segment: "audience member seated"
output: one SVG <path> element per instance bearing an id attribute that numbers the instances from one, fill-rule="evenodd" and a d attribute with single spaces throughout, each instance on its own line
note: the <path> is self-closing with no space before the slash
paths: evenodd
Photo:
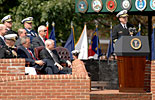
<path id="1" fill-rule="evenodd" d="M 17 35 L 15 34 L 10 34 L 3 36 L 5 37 L 6 45 L 2 46 L 0 49 L 0 58 L 17 58 L 17 54 L 15 49 L 16 49 L 14 45 L 16 40 Z"/>
<path id="2" fill-rule="evenodd" d="M 39 25 L 38 31 L 39 35 L 37 37 L 33 38 L 32 42 L 33 48 L 35 48 L 41 46 L 45 46 L 45 42 L 44 44 L 45 40 L 47 40 L 45 37 L 47 33 L 47 28 L 45 26 L 41 25 L 40 27 Z"/>
<path id="3" fill-rule="evenodd" d="M 15 44 L 15 46 L 20 46 L 21 40 L 21 38 L 26 36 L 26 30 L 24 29 L 18 29 L 18 33 L 19 37 L 16 41 Z"/>
<path id="4" fill-rule="evenodd" d="M 71 65 L 70 61 L 66 60 L 68 61 L 64 60 L 60 59 L 60 58 L 57 52 L 54 48 L 54 41 L 50 39 L 49 39 L 45 41 L 45 47 L 40 53 L 40 57 L 41 59 L 45 59 L 49 61 L 46 63 L 49 64 L 49 65 L 46 65 L 49 67 L 45 67 L 48 68 L 46 70 L 47 74 L 68 74 L 64 71 L 63 70 L 63 66 L 60 65 L 60 62 L 65 62 L 69 65 L 67 66 L 71 66 Z M 51 65 L 52 66 L 48 66 L 50 65 Z"/>
<path id="5" fill-rule="evenodd" d="M 35 56 L 34 55 L 32 50 L 28 48 L 30 47 L 30 38 L 28 37 L 22 37 L 21 40 L 21 46 L 18 47 L 17 52 L 17 53 L 20 58 L 25 58 L 27 63 L 28 62 L 31 64 L 28 66 L 35 68 L 37 70 L 43 70 L 44 64 L 45 66 L 45 61 L 41 60 L 36 60 Z M 30 71 L 32 69 L 31 67 Z M 27 65 L 26 67 L 28 67 Z M 31 74 L 30 72 L 29 74 Z M 33 72 L 32 74 L 34 74 Z"/>
<path id="6" fill-rule="evenodd" d="M 73 50 L 72 52 L 74 61 L 72 63 L 72 69 L 74 73 L 72 74 L 82 75 L 86 75 L 87 74 L 88 75 L 86 71 L 85 66 L 83 62 L 83 60 L 82 62 L 79 58 L 78 60 L 78 56 L 80 52 L 77 50 Z"/>
<path id="7" fill-rule="evenodd" d="M 3 46 L 7 44 L 5 44 L 4 35 L 5 35 L 7 31 L 7 27 L 3 24 L 0 24 L 0 45 Z"/>

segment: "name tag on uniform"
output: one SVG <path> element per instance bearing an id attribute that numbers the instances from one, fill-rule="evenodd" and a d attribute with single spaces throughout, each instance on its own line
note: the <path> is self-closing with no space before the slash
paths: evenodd
<path id="1" fill-rule="evenodd" d="M 122 31 L 117 32 L 120 34 L 121 34 L 124 32 Z"/>

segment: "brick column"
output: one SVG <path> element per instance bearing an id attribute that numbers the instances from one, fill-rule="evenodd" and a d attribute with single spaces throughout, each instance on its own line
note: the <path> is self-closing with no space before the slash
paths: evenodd
<path id="1" fill-rule="evenodd" d="M 144 90 L 148 92 L 150 92 L 150 88 L 151 76 L 151 61 L 146 61 L 145 71 L 144 80 Z"/>
<path id="2" fill-rule="evenodd" d="M 155 60 L 154 60 L 152 61 L 151 62 L 151 88 L 152 96 L 153 100 L 155 100 Z"/>

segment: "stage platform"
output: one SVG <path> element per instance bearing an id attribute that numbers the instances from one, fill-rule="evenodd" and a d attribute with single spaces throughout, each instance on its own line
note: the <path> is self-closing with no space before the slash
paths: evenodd
<path id="1" fill-rule="evenodd" d="M 148 92 L 144 93 L 133 93 L 119 92 L 119 90 L 92 90 L 90 93 L 90 100 L 152 100 L 152 93 L 146 93 Z"/>

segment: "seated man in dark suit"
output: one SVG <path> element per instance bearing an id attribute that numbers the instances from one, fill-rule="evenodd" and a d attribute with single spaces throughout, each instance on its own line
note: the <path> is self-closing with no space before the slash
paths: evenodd
<path id="1" fill-rule="evenodd" d="M 33 48 L 35 48 L 41 46 L 45 46 L 45 42 L 44 44 L 45 40 L 47 40 L 45 37 L 47 33 L 47 28 L 43 25 L 42 25 L 38 27 L 38 31 L 39 35 L 37 37 L 33 38 L 32 42 Z"/>
<path id="2" fill-rule="evenodd" d="M 18 34 L 19 38 L 16 40 L 15 45 L 16 46 L 20 46 L 21 44 L 21 38 L 26 36 L 26 30 L 21 28 L 22 29 L 18 29 Z"/>
<path id="3" fill-rule="evenodd" d="M 7 27 L 3 24 L 0 24 L 0 46 L 3 46 L 7 44 L 5 44 L 4 35 L 5 35 L 7 31 Z"/>
<path id="4" fill-rule="evenodd" d="M 49 61 L 47 63 L 51 65 L 49 68 L 50 70 L 51 68 L 53 72 L 46 72 L 49 74 L 59 74 L 57 73 L 61 74 L 65 74 L 65 71 L 64 73 L 63 68 L 60 64 L 60 62 L 65 62 L 69 65 L 67 66 L 71 66 L 71 65 L 70 61 L 66 60 L 68 61 L 64 60 L 60 59 L 60 58 L 56 50 L 54 50 L 54 41 L 50 39 L 49 39 L 45 41 L 45 47 L 40 53 L 40 58 L 42 59 L 46 59 Z"/>
<path id="5" fill-rule="evenodd" d="M 39 68 L 43 68 L 41 67 L 44 66 L 45 62 L 42 60 L 36 60 L 35 56 L 34 55 L 32 50 L 30 48 L 29 50 L 30 44 L 30 38 L 28 37 L 22 37 L 21 40 L 21 47 L 20 45 L 17 49 L 17 53 L 20 58 L 25 58 L 26 62 L 29 62 L 30 63 L 30 67 L 33 67 L 38 70 L 42 70 Z"/>

